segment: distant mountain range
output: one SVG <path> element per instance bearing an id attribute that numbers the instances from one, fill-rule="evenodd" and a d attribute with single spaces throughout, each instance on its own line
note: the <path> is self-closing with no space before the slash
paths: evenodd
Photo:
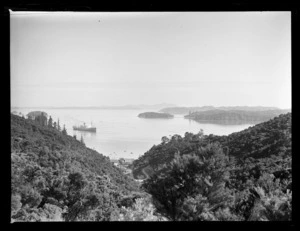
<path id="1" fill-rule="evenodd" d="M 122 107 L 128 108 L 133 107 L 137 107 L 139 109 L 145 109 L 160 110 L 164 108 L 171 107 L 176 107 L 176 105 L 174 104 L 163 103 L 159 104 L 149 105 L 144 104 L 132 105 L 126 105 Z"/>
<path id="2" fill-rule="evenodd" d="M 170 114 L 166 113 L 149 112 L 143 112 L 145 113 L 140 113 L 138 116 L 138 117 L 143 118 L 153 118 L 151 119 L 158 118 L 163 118 L 167 119 L 175 117 L 174 116 Z"/>
<path id="3" fill-rule="evenodd" d="M 223 106 L 219 107 L 209 106 L 203 106 L 201 107 L 167 107 L 160 110 L 160 112 L 168 113 L 173 114 L 184 114 L 186 115 L 193 112 L 200 111 L 219 110 L 229 111 L 230 110 L 250 111 L 260 111 L 279 110 L 284 110 L 276 107 L 272 107 L 254 106 L 227 106 L 229 107 Z M 283 109 L 286 111 L 290 111 L 290 109 Z"/>
<path id="4" fill-rule="evenodd" d="M 140 109 L 159 110 L 163 108 L 169 107 L 173 107 L 177 106 L 174 104 L 163 103 L 159 104 L 149 105 L 144 104 L 132 105 L 114 106 L 78 106 L 60 107 L 12 107 L 12 109 L 27 108 L 34 109 L 42 109 L 40 108 L 47 109 L 108 109 L 117 110 L 136 109 Z"/>

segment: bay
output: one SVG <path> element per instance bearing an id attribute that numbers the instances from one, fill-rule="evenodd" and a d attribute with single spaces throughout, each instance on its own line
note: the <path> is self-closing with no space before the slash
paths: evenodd
<path id="1" fill-rule="evenodd" d="M 185 132 L 198 133 L 202 128 L 205 134 L 226 135 L 243 130 L 255 124 L 225 124 L 201 123 L 186 119 L 181 115 L 175 115 L 173 119 L 145 119 L 137 117 L 139 113 L 145 112 L 145 110 L 135 109 L 126 110 L 124 109 L 55 109 L 33 108 L 20 108 L 11 110 L 21 112 L 24 116 L 29 112 L 38 110 L 46 112 L 49 116 L 51 115 L 54 121 L 60 120 L 61 128 L 65 124 L 68 134 L 74 136 L 75 134 L 79 141 L 82 136 L 87 147 L 94 149 L 104 155 L 108 156 L 112 159 L 125 158 L 137 158 L 142 155 L 154 145 L 160 144 L 162 136 L 171 136 L 175 134 L 184 136 Z M 88 124 L 92 123 L 97 129 L 97 133 L 92 133 L 73 130 L 73 126 L 85 123 Z"/>

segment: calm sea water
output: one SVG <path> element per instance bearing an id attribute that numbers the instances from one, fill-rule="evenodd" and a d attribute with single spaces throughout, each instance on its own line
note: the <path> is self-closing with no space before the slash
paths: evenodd
<path id="1" fill-rule="evenodd" d="M 252 124 L 231 125 L 207 123 L 203 124 L 183 118 L 183 115 L 177 115 L 172 119 L 143 119 L 136 116 L 146 110 L 129 110 L 87 109 L 85 110 L 81 109 L 77 110 L 71 109 L 27 109 L 23 109 L 11 110 L 23 113 L 25 116 L 29 111 L 41 110 L 52 116 L 55 122 L 59 118 L 61 127 L 65 124 L 68 135 L 76 135 L 78 140 L 82 136 L 87 146 L 113 159 L 122 157 L 127 158 L 137 158 L 142 155 L 153 146 L 161 142 L 161 137 L 177 134 L 183 136 L 185 132 L 197 133 L 202 128 L 205 134 L 226 135 L 239 131 L 254 125 Z M 97 128 L 97 133 L 93 133 L 77 131 L 73 131 L 73 125 L 80 125 L 84 122 L 88 124 L 92 122 Z"/>

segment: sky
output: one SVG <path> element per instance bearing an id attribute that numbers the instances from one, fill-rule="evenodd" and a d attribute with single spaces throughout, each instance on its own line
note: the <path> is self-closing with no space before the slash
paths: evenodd
<path id="1" fill-rule="evenodd" d="M 291 12 L 104 12 L 15 12 L 10 14 L 11 96 L 11 107 L 45 107 L 122 105 L 135 104 L 150 104 L 171 103 L 180 106 L 270 106 L 282 108 L 291 108 Z"/>

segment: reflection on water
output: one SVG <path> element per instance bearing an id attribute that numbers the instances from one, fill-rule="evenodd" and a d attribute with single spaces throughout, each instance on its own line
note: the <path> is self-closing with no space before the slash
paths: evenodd
<path id="1" fill-rule="evenodd" d="M 83 138 L 92 139 L 94 137 L 96 137 L 96 132 L 91 132 L 83 131 L 73 130 L 73 137 L 74 135 L 78 138 L 80 138 L 82 136 Z"/>

